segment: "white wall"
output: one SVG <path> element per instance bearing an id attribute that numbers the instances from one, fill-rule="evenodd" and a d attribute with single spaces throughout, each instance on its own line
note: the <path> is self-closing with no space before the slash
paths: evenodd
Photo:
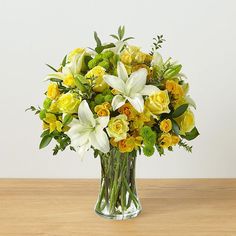
<path id="1" fill-rule="evenodd" d="M 191 155 L 177 148 L 175 153 L 168 153 L 165 157 L 139 158 L 137 177 L 185 178 L 206 177 L 236 177 L 236 156 L 235 152 L 236 136 L 236 114 L 235 107 L 236 97 L 235 93 L 236 83 L 235 71 L 236 41 L 235 13 L 236 1 L 217 0 L 192 1 L 188 0 L 168 1 L 147 0 L 143 1 L 112 0 L 88 1 L 69 0 L 65 1 L 0 0 L 0 89 L 0 106 L 1 110 L 0 123 L 0 177 L 70 178 L 87 177 L 98 177 L 100 169 L 98 160 L 94 160 L 90 152 L 83 161 L 73 152 L 68 151 L 53 157 L 50 149 L 38 150 L 39 137 L 41 130 L 41 122 L 33 114 L 24 112 L 25 108 L 32 104 L 41 104 L 43 98 L 42 94 L 46 87 L 43 78 L 49 71 L 44 64 L 58 65 L 65 54 L 75 47 L 94 46 L 93 33 L 95 29 L 105 41 L 109 39 L 108 35 L 115 32 L 119 25 L 125 25 L 129 36 L 135 36 L 134 43 L 142 46 L 144 50 L 149 50 L 153 37 L 157 34 L 163 33 L 167 41 L 161 51 L 163 55 L 167 56 L 171 55 L 184 65 L 184 72 L 188 75 L 191 88 L 191 93 L 197 104 L 196 119 L 201 136 L 193 142 L 194 148 Z"/>

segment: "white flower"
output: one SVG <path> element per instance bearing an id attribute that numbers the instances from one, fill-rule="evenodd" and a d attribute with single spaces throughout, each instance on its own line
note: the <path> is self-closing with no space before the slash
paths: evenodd
<path id="1" fill-rule="evenodd" d="M 116 90 L 121 94 L 115 96 L 112 101 L 112 106 L 114 111 L 115 110 L 125 104 L 126 100 L 128 100 L 131 104 L 138 112 L 142 112 L 144 108 L 144 102 L 143 95 L 149 95 L 159 90 L 156 86 L 150 85 L 146 85 L 147 70 L 143 68 L 139 69 L 140 70 L 133 72 L 129 78 L 127 72 L 123 63 L 119 62 L 118 61 L 117 68 L 118 77 L 110 75 L 104 75 L 103 80 L 110 86 Z"/>
<path id="2" fill-rule="evenodd" d="M 160 68 L 163 66 L 163 61 L 162 57 L 158 52 L 154 52 L 152 62 L 151 60 L 151 65 L 154 66 L 156 66 Z"/>
<path id="3" fill-rule="evenodd" d="M 71 140 L 71 146 L 74 147 L 81 157 L 83 157 L 86 151 L 92 146 L 96 149 L 100 150 L 101 152 L 105 153 L 109 152 L 110 148 L 109 141 L 107 135 L 103 129 L 106 128 L 109 121 L 109 117 L 99 117 L 95 119 L 92 112 L 89 107 L 87 101 L 83 100 L 80 105 L 78 111 L 78 116 L 79 120 L 74 118 L 70 125 L 70 129 L 67 133 Z"/>
<path id="4" fill-rule="evenodd" d="M 71 75 L 75 76 L 80 73 L 82 66 L 84 56 L 85 52 L 85 51 L 82 53 L 80 53 L 74 56 L 71 61 L 62 68 L 62 72 L 57 72 L 49 74 L 46 78 L 46 80 L 53 78 L 59 79 L 63 81 L 65 79 L 67 75 L 71 74 Z"/>

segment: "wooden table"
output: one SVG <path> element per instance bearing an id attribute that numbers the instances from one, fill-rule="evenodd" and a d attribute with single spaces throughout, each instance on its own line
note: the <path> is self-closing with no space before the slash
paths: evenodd
<path id="1" fill-rule="evenodd" d="M 218 236 L 236 236 L 236 179 L 220 179 L 156 180 L 137 180 L 139 194 L 143 208 L 143 211 L 137 218 L 125 221 L 113 221 L 102 218 L 95 214 L 93 208 L 97 197 L 99 180 L 20 180 L 0 180 L 0 236 L 95 236 L 122 236 L 136 235 L 139 236 L 186 236 L 199 235 L 203 236 L 207 235 Z"/>

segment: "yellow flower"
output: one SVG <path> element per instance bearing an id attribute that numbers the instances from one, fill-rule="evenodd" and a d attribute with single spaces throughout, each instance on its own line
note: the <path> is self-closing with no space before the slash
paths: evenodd
<path id="1" fill-rule="evenodd" d="M 164 132 L 164 133 L 168 133 L 172 128 L 172 123 L 170 119 L 165 119 L 161 121 L 160 126 L 160 130 Z"/>
<path id="2" fill-rule="evenodd" d="M 85 50 L 81 48 L 77 48 L 75 49 L 69 53 L 67 57 L 67 61 L 72 61 L 72 60 L 76 55 L 81 54 L 85 51 Z"/>
<path id="3" fill-rule="evenodd" d="M 166 83 L 166 87 L 167 91 L 171 93 L 173 96 L 175 100 L 179 100 L 180 98 L 184 96 L 184 91 L 181 85 L 180 85 L 176 82 L 173 80 L 167 80 Z"/>
<path id="4" fill-rule="evenodd" d="M 134 120 L 134 119 L 137 113 L 136 111 L 130 103 L 125 103 L 123 106 L 118 109 L 118 112 L 122 114 L 125 114 L 130 122 L 130 120 Z"/>
<path id="5" fill-rule="evenodd" d="M 146 108 L 149 109 L 150 112 L 156 115 L 158 115 L 164 113 L 168 113 L 170 112 L 169 107 L 168 108 L 170 102 L 167 90 L 161 91 L 161 90 L 159 91 L 154 93 L 149 96 L 145 103 Z"/>
<path id="6" fill-rule="evenodd" d="M 59 111 L 59 109 L 57 105 L 57 102 L 52 102 L 48 110 L 50 112 L 54 113 L 58 113 Z"/>
<path id="7" fill-rule="evenodd" d="M 177 118 L 176 119 L 177 122 L 180 127 L 180 133 L 181 135 L 185 135 L 185 133 L 189 132 L 193 129 L 195 125 L 195 121 L 193 112 L 191 110 L 187 110 L 183 115 Z"/>
<path id="8" fill-rule="evenodd" d="M 126 138 L 127 137 L 127 133 L 129 129 L 128 124 L 129 124 L 127 120 L 127 116 L 122 114 L 115 117 L 111 118 L 109 122 L 107 131 L 109 136 L 115 139 L 113 140 L 116 142 L 117 142 L 121 140 Z"/>
<path id="9" fill-rule="evenodd" d="M 122 62 L 125 64 L 131 64 L 132 62 L 132 57 L 131 53 L 127 50 L 123 50 L 123 51 L 120 56 L 121 63 Z"/>
<path id="10" fill-rule="evenodd" d="M 94 110 L 97 114 L 99 116 L 109 116 L 110 114 L 110 110 L 111 106 L 110 103 L 106 102 L 103 103 L 103 104 L 95 106 Z"/>
<path id="11" fill-rule="evenodd" d="M 180 140 L 179 136 L 175 135 L 172 135 L 172 145 L 174 145 L 178 144 Z"/>
<path id="12" fill-rule="evenodd" d="M 105 82 L 103 79 L 103 77 L 105 73 L 105 69 L 103 67 L 99 66 L 95 66 L 94 68 L 89 71 L 88 72 L 85 76 L 86 78 L 90 79 L 94 79 L 94 84 L 93 91 L 96 92 L 101 92 L 105 90 L 106 88 L 110 88 L 109 87 Z"/>
<path id="13" fill-rule="evenodd" d="M 140 64 L 145 62 L 146 58 L 146 54 L 142 52 L 141 53 L 140 51 L 136 53 L 134 57 L 135 62 Z"/>
<path id="14" fill-rule="evenodd" d="M 66 113 L 76 113 L 78 109 L 79 105 L 81 101 L 81 98 L 77 98 L 75 94 L 69 93 L 67 93 L 60 96 L 57 102 L 57 105 L 61 112 Z"/>
<path id="15" fill-rule="evenodd" d="M 131 136 L 132 137 L 129 137 L 120 141 L 119 140 L 118 146 L 119 150 L 121 153 L 132 152 L 134 150 L 135 146 L 135 138 Z"/>
<path id="16" fill-rule="evenodd" d="M 47 90 L 47 97 L 51 99 L 52 100 L 57 99 L 60 94 L 60 93 L 57 83 L 50 83 Z"/>
<path id="17" fill-rule="evenodd" d="M 66 75 L 63 81 L 63 84 L 69 87 L 75 88 L 74 87 L 76 86 L 74 76 L 70 73 Z"/>
<path id="18" fill-rule="evenodd" d="M 48 127 L 49 124 L 50 133 L 54 131 L 55 130 L 59 131 L 60 133 L 62 129 L 62 125 L 61 121 L 58 121 L 55 115 L 50 113 L 46 113 L 46 118 L 45 116 L 44 120 L 47 124 L 45 125 L 48 125 L 43 127 Z"/>
<path id="19" fill-rule="evenodd" d="M 171 146 L 172 144 L 172 137 L 170 133 L 163 133 L 158 140 L 161 147 L 163 148 L 167 148 Z"/>

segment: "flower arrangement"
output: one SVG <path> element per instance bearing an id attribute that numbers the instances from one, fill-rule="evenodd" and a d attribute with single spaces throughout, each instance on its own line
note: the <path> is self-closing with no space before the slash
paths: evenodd
<path id="1" fill-rule="evenodd" d="M 100 196 L 96 208 L 96 212 L 111 217 L 120 214 L 124 218 L 125 214 L 130 216 L 131 208 L 140 209 L 134 182 L 134 174 L 132 170 L 136 156 L 141 153 L 148 157 L 152 156 L 156 149 L 160 156 L 168 150 L 173 152 L 173 147 L 177 145 L 191 152 L 192 148 L 187 142 L 197 137 L 199 133 L 195 125 L 193 110 L 195 104 L 188 94 L 189 85 L 182 71 L 182 65 L 169 58 L 165 61 L 158 51 L 164 41 L 162 35 L 155 38 L 150 53 L 142 52 L 139 47 L 131 45 L 127 42 L 133 37 L 124 38 L 125 28 L 119 27 L 117 35 L 111 35 L 117 42 L 103 44 L 95 31 L 94 36 L 96 44 L 95 49 L 89 48 L 77 48 L 65 56 L 58 70 L 49 65 L 53 72 L 47 75 L 46 80 L 50 81 L 42 108 L 29 107 L 42 119 L 43 131 L 41 137 L 40 148 L 44 148 L 54 139 L 57 143 L 53 151 L 54 155 L 68 147 L 83 157 L 87 150 L 93 148 L 95 157 L 100 156 L 102 167 L 102 180 Z"/>

